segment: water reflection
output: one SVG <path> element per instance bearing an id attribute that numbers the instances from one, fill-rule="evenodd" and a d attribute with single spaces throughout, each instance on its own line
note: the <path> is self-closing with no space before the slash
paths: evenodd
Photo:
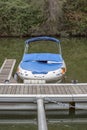
<path id="1" fill-rule="evenodd" d="M 70 113 L 68 109 L 64 110 L 59 109 L 57 110 L 46 110 L 46 114 L 48 126 L 48 130 L 87 130 L 87 109 L 85 110 L 80 109 L 75 111 L 75 114 L 71 113 Z M 4 110 L 0 111 L 0 130 L 36 130 L 38 129 L 37 122 L 37 111 L 33 110 L 34 111 L 27 111 L 29 110 L 25 111 L 26 110 L 19 111 L 15 110 L 17 111 L 12 110 L 8 111 L 6 110 L 2 111 Z"/>

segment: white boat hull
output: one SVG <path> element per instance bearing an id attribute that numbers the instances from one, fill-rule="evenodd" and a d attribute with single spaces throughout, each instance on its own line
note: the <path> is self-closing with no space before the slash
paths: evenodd
<path id="1" fill-rule="evenodd" d="M 65 63 L 64 61 L 62 68 L 59 68 L 59 69 L 52 71 L 50 71 L 46 74 L 34 74 L 30 71 L 22 69 L 20 66 L 20 64 L 18 68 L 17 75 L 23 80 L 45 80 L 46 83 L 52 83 L 57 82 L 61 82 L 64 76 L 66 71 L 66 67 Z M 64 68 L 65 68 L 65 72 L 61 72 L 64 71 L 61 69 Z"/>

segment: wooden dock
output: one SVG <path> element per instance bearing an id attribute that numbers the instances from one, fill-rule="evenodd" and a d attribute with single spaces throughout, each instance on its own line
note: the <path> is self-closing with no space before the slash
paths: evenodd
<path id="1" fill-rule="evenodd" d="M 7 100 L 7 98 L 11 98 L 12 101 L 12 98 L 17 99 L 17 102 L 19 98 L 21 101 L 22 97 L 25 101 L 28 101 L 29 98 L 31 98 L 35 100 L 36 97 L 36 99 L 39 98 L 56 98 L 59 100 L 57 101 L 66 102 L 87 102 L 87 83 L 81 84 L 83 83 L 77 84 L 20 84 L 16 83 L 18 84 L 0 84 L 0 100 L 1 102 L 2 98 Z"/>
<path id="2" fill-rule="evenodd" d="M 12 110 L 16 108 L 17 109 L 19 109 L 19 103 L 23 104 L 26 103 L 31 103 L 31 102 L 35 104 L 35 103 L 37 104 L 38 116 L 38 130 L 48 130 L 46 120 L 45 111 L 44 107 L 45 103 L 49 103 L 50 101 L 52 104 L 52 100 L 55 99 L 56 103 L 68 103 L 70 104 L 70 108 L 74 108 L 76 102 L 83 103 L 87 103 L 87 83 L 82 83 L 72 84 L 74 83 L 66 84 L 30 84 L 21 83 L 23 84 L 18 83 L 13 79 L 12 74 L 13 70 L 16 60 L 14 59 L 6 59 L 3 64 L 0 70 L 0 102 L 1 108 L 0 110 L 5 110 L 7 109 Z M 16 107 L 14 107 L 13 103 L 17 103 Z M 25 104 L 25 106 L 25 107 L 23 106 L 24 110 L 26 106 Z M 9 105 L 10 103 L 10 107 Z M 29 106 L 28 107 L 29 109 Z"/>
<path id="3" fill-rule="evenodd" d="M 5 59 L 5 60 L 0 69 L 0 83 L 4 83 L 8 82 L 12 83 L 16 83 L 17 82 L 13 79 L 12 74 L 16 61 L 15 59 Z"/>

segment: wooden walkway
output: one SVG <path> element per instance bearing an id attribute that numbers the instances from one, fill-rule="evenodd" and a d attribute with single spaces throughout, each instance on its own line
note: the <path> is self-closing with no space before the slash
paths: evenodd
<path id="1" fill-rule="evenodd" d="M 12 74 L 14 67 L 14 66 L 16 62 L 16 60 L 14 59 L 5 59 L 5 60 L 0 70 L 0 83 L 4 83 L 8 82 L 12 83 L 16 83 L 17 82 L 13 79 Z"/>
<path id="2" fill-rule="evenodd" d="M 71 101 L 80 102 L 87 102 L 87 83 L 85 84 L 28 84 L 30 85 L 26 84 L 0 84 L 0 98 L 3 97 L 7 97 L 12 98 L 10 97 L 17 98 L 26 98 L 24 99 L 33 98 L 31 99 L 35 98 L 37 99 L 38 98 L 58 98 L 59 101 L 66 102 L 73 102 Z"/>
<path id="3" fill-rule="evenodd" d="M 76 94 L 85 94 L 83 95 L 87 94 L 87 84 L 31 84 L 33 85 L 29 84 L 30 85 L 26 84 L 0 84 L 0 94 L 21 94 L 25 95 L 27 94 L 31 95 L 42 94 L 42 95 L 44 94 L 49 95 L 47 94 L 52 95 L 59 95 L 61 94 L 63 95 L 67 94 L 65 95 Z"/>

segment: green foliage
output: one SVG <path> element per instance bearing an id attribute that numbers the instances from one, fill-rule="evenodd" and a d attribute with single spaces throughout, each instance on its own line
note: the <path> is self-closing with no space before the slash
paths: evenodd
<path id="1" fill-rule="evenodd" d="M 70 0 L 72 1 L 68 0 L 67 1 L 64 5 L 64 9 L 63 7 L 64 11 L 64 19 L 65 29 L 68 30 L 67 32 L 72 35 L 78 35 L 87 36 L 87 0 L 75 0 L 77 1 Z"/>
<path id="2" fill-rule="evenodd" d="M 71 35 L 82 35 L 87 36 L 87 0 L 61 0 L 63 1 L 58 0 L 52 1 L 54 0 L 0 0 L 0 36 L 18 36 L 37 35 L 53 35 L 57 34 L 58 35 L 62 31 Z M 54 5 L 51 7 L 52 3 Z M 54 4 L 57 3 L 56 5 Z M 61 10 L 63 9 L 63 11 Z M 63 5 L 63 8 L 62 7 Z"/>
<path id="3" fill-rule="evenodd" d="M 10 0 L 0 0 L 0 16 L 1 14 L 0 19 L 0 35 L 3 36 L 3 35 L 6 36 L 6 35 L 9 36 L 19 36 L 26 35 L 32 32 L 30 31 L 36 28 L 34 27 L 38 27 L 41 23 L 42 25 L 43 19 L 44 19 L 42 10 L 41 5 L 35 3 L 35 0 L 33 0 L 33 2 L 30 1 L 32 0 L 14 0 L 16 1 Z"/>

